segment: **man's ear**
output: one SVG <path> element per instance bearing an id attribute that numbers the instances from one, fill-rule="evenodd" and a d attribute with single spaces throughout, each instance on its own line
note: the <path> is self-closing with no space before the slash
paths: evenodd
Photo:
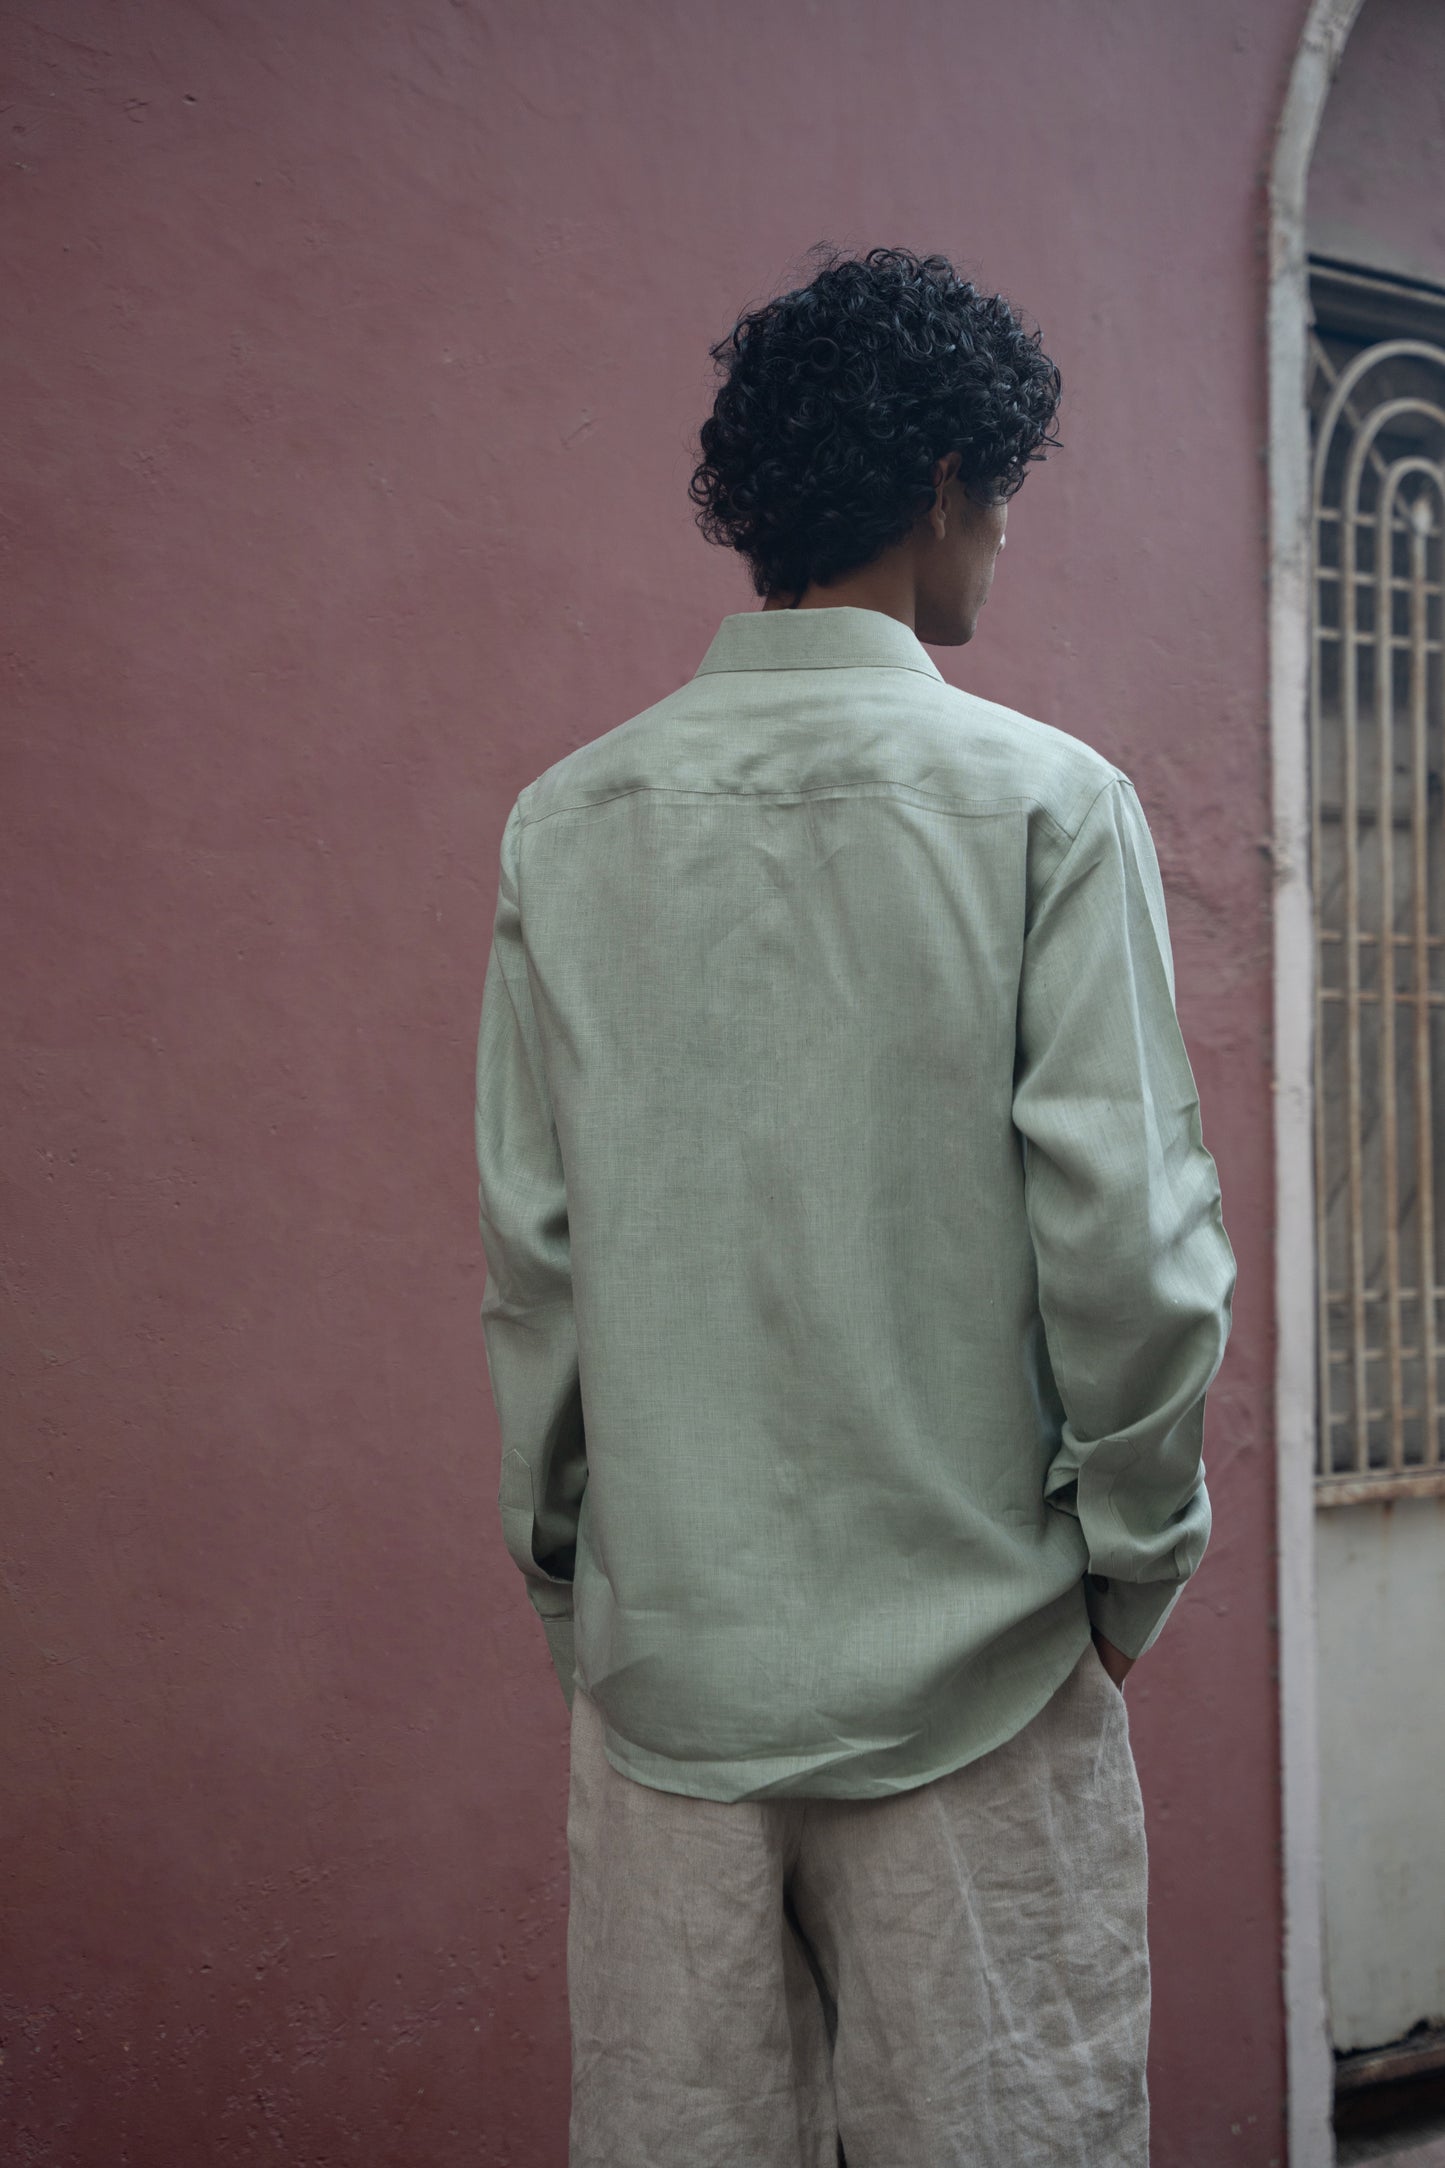
<path id="1" fill-rule="evenodd" d="M 945 538 L 947 521 L 947 493 L 953 478 L 950 460 L 956 465 L 956 455 L 951 454 L 935 464 L 933 475 L 934 483 L 934 498 L 929 512 L 930 522 L 937 539 L 941 541 Z"/>
<path id="2" fill-rule="evenodd" d="M 946 527 L 946 493 L 949 486 L 956 478 L 961 456 L 955 449 L 944 455 L 935 462 L 932 472 L 934 500 L 930 510 L 931 522 L 939 539 L 943 539 Z"/>

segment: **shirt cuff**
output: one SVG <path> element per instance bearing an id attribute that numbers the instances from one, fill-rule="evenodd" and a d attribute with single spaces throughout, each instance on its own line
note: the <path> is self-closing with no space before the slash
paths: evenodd
<path id="1" fill-rule="evenodd" d="M 1134 1583 L 1091 1573 L 1085 1576 L 1086 1605 L 1091 1624 L 1102 1636 L 1131 1658 L 1137 1658 L 1152 1648 L 1183 1591 L 1184 1583 L 1178 1581 Z"/>
<path id="2" fill-rule="evenodd" d="M 569 1712 L 572 1708 L 575 1666 L 575 1649 L 573 1595 L 570 1584 L 554 1584 L 542 1586 L 530 1584 L 528 1593 L 542 1621 L 549 1651 Z"/>

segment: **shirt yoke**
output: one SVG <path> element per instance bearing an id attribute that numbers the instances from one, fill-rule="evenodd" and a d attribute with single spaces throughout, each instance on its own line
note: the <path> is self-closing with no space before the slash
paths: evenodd
<path id="1" fill-rule="evenodd" d="M 1014 808 L 1042 818 L 1065 844 L 1072 841 L 1090 805 L 1109 781 L 1130 781 L 1122 770 L 1082 739 L 1019 711 L 913 672 L 857 665 L 847 671 L 716 672 L 697 678 L 549 766 L 519 794 L 518 817 L 523 826 L 635 791 L 768 798 L 894 785 L 964 815 Z M 839 677 L 849 679 L 848 698 L 839 700 Z"/>

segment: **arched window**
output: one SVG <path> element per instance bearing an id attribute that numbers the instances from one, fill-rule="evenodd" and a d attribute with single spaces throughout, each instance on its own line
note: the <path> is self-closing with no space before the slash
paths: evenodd
<path id="1" fill-rule="evenodd" d="M 1445 727 L 1441 538 L 1445 533 L 1445 293 L 1312 258 L 1309 391 L 1313 456 L 1313 604 L 1310 721 L 1312 869 L 1316 953 L 1315 1146 L 1320 1384 L 1316 1496 L 1322 1504 L 1445 1490 L 1445 1285 Z"/>

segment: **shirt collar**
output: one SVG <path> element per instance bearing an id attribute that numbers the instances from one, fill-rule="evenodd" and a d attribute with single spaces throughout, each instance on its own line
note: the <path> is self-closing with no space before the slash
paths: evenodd
<path id="1" fill-rule="evenodd" d="M 806 609 L 758 609 L 725 615 L 698 668 L 698 675 L 723 671 L 879 667 L 912 669 L 943 683 L 942 675 L 912 630 L 899 620 L 879 610 L 855 606 L 832 606 Z"/>

